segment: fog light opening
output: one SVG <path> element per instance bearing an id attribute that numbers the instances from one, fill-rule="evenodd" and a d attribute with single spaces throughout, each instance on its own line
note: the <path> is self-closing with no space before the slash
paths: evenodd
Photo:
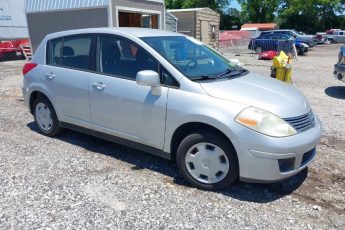
<path id="1" fill-rule="evenodd" d="M 280 172 L 288 172 L 294 170 L 295 161 L 295 157 L 291 158 L 283 159 L 280 159 L 278 160 Z"/>

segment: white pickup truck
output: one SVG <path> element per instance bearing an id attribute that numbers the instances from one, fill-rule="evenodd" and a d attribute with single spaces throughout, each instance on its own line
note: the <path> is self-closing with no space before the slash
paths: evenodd
<path id="1" fill-rule="evenodd" d="M 324 36 L 324 40 L 326 44 L 330 44 L 336 42 L 344 42 L 345 44 L 345 31 L 337 31 L 333 32 L 333 34 L 328 34 Z"/>

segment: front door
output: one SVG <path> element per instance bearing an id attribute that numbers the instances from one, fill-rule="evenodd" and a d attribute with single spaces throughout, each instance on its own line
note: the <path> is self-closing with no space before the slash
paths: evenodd
<path id="1" fill-rule="evenodd" d="M 142 48 L 130 41 L 124 38 L 112 36 L 100 36 L 97 49 L 98 51 L 98 74 L 94 74 L 90 79 L 90 103 L 92 127 L 95 130 L 156 148 L 162 149 L 164 145 L 165 121 L 167 100 L 168 88 L 162 86 L 162 92 L 160 96 L 155 96 L 151 94 L 151 87 L 141 86 L 136 83 L 136 72 L 143 70 L 149 70 L 158 71 L 158 63 Z"/>

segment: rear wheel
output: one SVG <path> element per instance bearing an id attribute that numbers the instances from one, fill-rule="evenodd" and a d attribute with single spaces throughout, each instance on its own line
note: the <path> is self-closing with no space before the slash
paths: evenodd
<path id="1" fill-rule="evenodd" d="M 185 137 L 180 144 L 177 151 L 177 165 L 179 172 L 189 184 L 195 187 L 203 189 L 212 190 L 222 189 L 231 185 L 238 177 L 238 160 L 234 149 L 228 140 L 216 134 L 205 131 L 199 131 Z"/>
<path id="2" fill-rule="evenodd" d="M 50 101 L 44 96 L 39 96 L 34 102 L 33 107 L 34 117 L 36 124 L 41 132 L 46 135 L 49 136 L 55 136 L 61 133 L 62 129 L 59 125 L 59 121 L 58 120 L 54 109 Z"/>
<path id="3" fill-rule="evenodd" d="M 327 38 L 329 39 L 326 39 L 325 43 L 328 44 L 332 44 L 333 43 L 333 39 Z"/>

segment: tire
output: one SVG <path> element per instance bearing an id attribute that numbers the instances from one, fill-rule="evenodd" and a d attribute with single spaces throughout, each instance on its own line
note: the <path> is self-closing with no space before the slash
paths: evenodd
<path id="1" fill-rule="evenodd" d="M 303 47 L 298 48 L 298 55 L 302 55 L 301 56 L 305 55 L 306 51 L 305 53 L 305 47 L 301 46 Z"/>
<path id="2" fill-rule="evenodd" d="M 191 186 L 207 190 L 217 190 L 229 187 L 232 184 L 237 180 L 239 173 L 238 159 L 235 151 L 230 142 L 224 138 L 216 134 L 208 132 L 204 130 L 200 130 L 185 137 L 181 142 L 177 150 L 176 158 L 177 166 L 179 173 Z"/>
<path id="3" fill-rule="evenodd" d="M 333 39 L 328 38 L 327 40 L 326 38 L 325 44 L 332 44 L 333 43 Z"/>
<path id="4" fill-rule="evenodd" d="M 59 122 L 55 111 L 51 103 L 47 97 L 43 96 L 40 96 L 34 101 L 33 106 L 33 111 L 35 122 L 41 133 L 42 133 L 47 136 L 51 137 L 59 135 L 62 131 L 62 128 L 59 126 Z"/>
<path id="5" fill-rule="evenodd" d="M 255 48 L 255 52 L 258 53 L 262 53 L 263 52 L 263 48 L 260 46 L 259 46 Z"/>

